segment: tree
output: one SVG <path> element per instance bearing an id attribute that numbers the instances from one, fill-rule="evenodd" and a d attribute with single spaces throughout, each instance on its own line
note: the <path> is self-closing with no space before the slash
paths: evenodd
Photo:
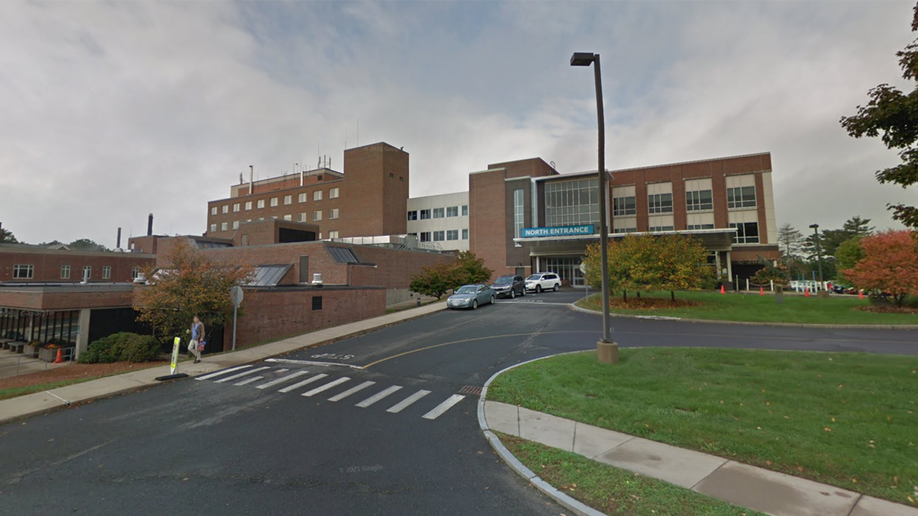
<path id="1" fill-rule="evenodd" d="M 109 249 L 103 245 L 97 243 L 90 239 L 83 238 L 72 241 L 68 246 L 73 250 L 94 251 L 101 251 L 99 252 L 109 251 Z"/>
<path id="2" fill-rule="evenodd" d="M 709 276 L 713 273 L 712 268 L 708 266 L 707 259 L 708 252 L 704 245 L 696 239 L 679 235 L 667 235 L 657 238 L 654 243 L 657 250 L 656 258 L 659 269 L 659 278 L 658 285 L 663 290 L 669 290 L 671 294 L 671 300 L 675 302 L 675 290 L 700 290 Z"/>
<path id="3" fill-rule="evenodd" d="M 456 262 L 454 266 L 453 275 L 454 285 L 450 288 L 455 288 L 467 284 L 473 284 L 489 282 L 494 272 L 493 270 L 486 267 L 483 259 L 479 258 L 471 251 L 463 251 L 458 254 Z"/>
<path id="4" fill-rule="evenodd" d="M 0 244 L 7 243 L 15 244 L 20 242 L 16 238 L 11 231 L 0 227 Z"/>
<path id="5" fill-rule="evenodd" d="M 778 228 L 778 240 L 782 261 L 786 264 L 793 263 L 799 256 L 801 251 L 804 238 L 801 232 L 788 223 L 785 223 Z"/>
<path id="6" fill-rule="evenodd" d="M 233 286 L 246 284 L 253 276 L 254 268 L 245 264 L 219 261 L 210 257 L 183 240 L 179 240 L 166 255 L 166 260 L 169 264 L 168 269 L 145 268 L 142 272 L 152 285 L 140 287 L 135 297 L 135 309 L 140 312 L 138 320 L 148 323 L 161 335 L 170 336 L 184 335 L 194 316 L 199 315 L 208 327 L 221 326 L 231 319 L 233 311 L 230 290 Z"/>
<path id="7" fill-rule="evenodd" d="M 859 216 L 854 216 L 846 221 L 843 225 L 842 231 L 851 237 L 860 237 L 872 235 L 875 231 L 875 227 L 869 225 L 871 219 L 863 219 Z"/>
<path id="8" fill-rule="evenodd" d="M 862 237 L 856 236 L 846 241 L 840 245 L 836 251 L 835 257 L 840 279 L 850 281 L 844 274 L 845 270 L 854 268 L 859 261 L 864 258 L 865 254 L 861 243 Z"/>
<path id="9" fill-rule="evenodd" d="M 416 292 L 423 295 L 435 297 L 439 300 L 445 293 L 456 287 L 455 280 L 455 265 L 442 263 L 423 268 L 421 272 L 415 275 L 411 280 L 409 287 L 411 291 Z"/>
<path id="10" fill-rule="evenodd" d="M 787 267 L 781 264 L 776 265 L 770 261 L 759 256 L 758 261 L 762 268 L 757 271 L 750 279 L 752 285 L 761 287 L 770 286 L 773 281 L 776 286 L 787 286 L 789 283 L 789 276 Z"/>
<path id="11" fill-rule="evenodd" d="M 913 232 L 900 230 L 883 232 L 864 238 L 860 242 L 864 255 L 852 268 L 843 271 L 845 277 L 850 279 L 856 287 L 866 290 L 876 290 L 891 295 L 896 305 L 901 307 L 908 294 L 918 294 L 918 248 Z"/>
<path id="12" fill-rule="evenodd" d="M 905 188 L 918 182 L 918 124 L 913 122 L 918 119 L 918 84 L 907 94 L 887 84 L 880 84 L 868 92 L 869 101 L 866 106 L 857 106 L 857 115 L 841 118 L 840 123 L 851 137 L 879 137 L 888 149 L 897 151 L 901 161 L 899 165 L 876 172 L 876 178 L 881 183 L 893 183 Z M 903 78 L 912 81 L 918 81 L 918 39 L 913 42 L 897 53 Z M 893 218 L 912 228 L 918 228 L 918 208 L 902 204 L 888 205 L 888 209 L 894 212 Z M 913 32 L 918 31 L 918 3 L 913 11 L 911 28 Z"/>

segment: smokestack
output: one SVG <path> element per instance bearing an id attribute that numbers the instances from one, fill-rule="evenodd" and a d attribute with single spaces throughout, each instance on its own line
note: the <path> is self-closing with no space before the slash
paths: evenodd
<path id="1" fill-rule="evenodd" d="M 252 195 L 253 191 L 254 181 L 254 169 L 253 165 L 250 165 L 250 188 L 249 195 Z"/>
<path id="2" fill-rule="evenodd" d="M 120 249 L 121 248 L 121 244 L 122 228 L 118 226 L 117 231 L 116 249 Z"/>
<path id="3" fill-rule="evenodd" d="M 151 212 L 148 216 L 147 235 L 148 236 L 152 236 L 153 234 L 153 215 Z"/>

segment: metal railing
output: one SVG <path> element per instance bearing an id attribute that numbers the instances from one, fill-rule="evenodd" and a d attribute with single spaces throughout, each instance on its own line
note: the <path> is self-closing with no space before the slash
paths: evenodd
<path id="1" fill-rule="evenodd" d="M 0 356 L 0 371 L 12 368 L 16 368 L 16 372 L 14 376 L 20 376 L 23 365 L 34 364 L 41 361 L 44 364 L 42 369 L 47 370 L 51 362 L 20 353 L 9 356 Z M 69 362 L 74 360 L 75 348 L 61 348 L 62 353 L 62 357 L 65 362 Z"/>

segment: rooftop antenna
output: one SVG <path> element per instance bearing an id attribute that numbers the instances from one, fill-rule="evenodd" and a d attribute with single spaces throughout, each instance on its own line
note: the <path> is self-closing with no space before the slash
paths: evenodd
<path id="1" fill-rule="evenodd" d="M 357 145 L 359 148 L 359 119 L 357 119 L 357 126 L 356 135 Z"/>
<path id="2" fill-rule="evenodd" d="M 296 166 L 299 168 L 300 180 L 300 186 L 303 186 L 304 182 L 303 169 L 299 167 L 298 162 Z"/>

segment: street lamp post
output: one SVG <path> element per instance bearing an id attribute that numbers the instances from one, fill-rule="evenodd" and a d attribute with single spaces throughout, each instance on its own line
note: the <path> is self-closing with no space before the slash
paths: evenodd
<path id="1" fill-rule="evenodd" d="M 600 58 L 600 54 L 576 52 L 571 56 L 570 66 L 588 66 L 593 65 L 594 70 L 598 125 L 598 178 L 600 222 L 601 285 L 602 307 L 602 339 L 597 344 L 597 356 L 600 362 L 609 363 L 615 363 L 619 362 L 618 351 L 618 345 L 612 340 L 610 332 L 610 317 L 608 275 L 608 238 L 607 215 L 607 195 L 608 189 L 606 179 L 604 150 L 605 149 L 603 99 L 602 92 Z"/>
<path id="2" fill-rule="evenodd" d="M 814 238 L 817 257 L 818 265 L 819 282 L 821 283 L 824 281 L 820 241 L 818 231 L 819 225 L 814 223 L 809 226 L 810 228 L 814 229 Z"/>

